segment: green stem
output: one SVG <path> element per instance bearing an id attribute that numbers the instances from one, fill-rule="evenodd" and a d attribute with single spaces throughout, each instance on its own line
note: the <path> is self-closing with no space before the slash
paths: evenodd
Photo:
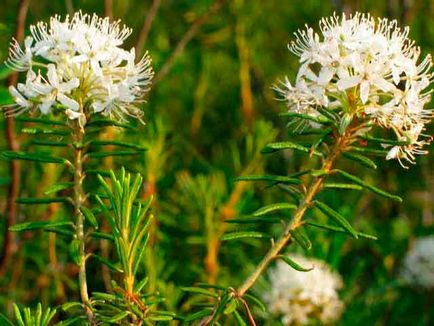
<path id="1" fill-rule="evenodd" d="M 85 175 L 83 172 L 83 148 L 82 146 L 84 138 L 84 129 L 79 126 L 77 121 L 73 129 L 74 153 L 74 213 L 76 220 L 75 226 L 76 230 L 76 239 L 80 242 L 79 251 L 79 287 L 81 300 L 84 305 L 89 320 L 93 320 L 93 315 L 90 307 L 87 284 L 86 273 L 86 254 L 85 245 L 86 239 L 84 229 L 84 217 L 80 209 L 86 199 L 85 193 L 83 189 L 83 182 Z"/>
<path id="2" fill-rule="evenodd" d="M 271 248 L 256 268 L 245 281 L 237 290 L 237 294 L 240 298 L 249 290 L 271 262 L 276 258 L 289 242 L 292 237 L 292 231 L 303 225 L 302 221 L 305 213 L 312 203 L 312 201 L 322 188 L 324 175 L 321 175 L 313 179 L 307 191 L 304 199 L 295 212 L 292 222 L 287 226 L 285 231 L 281 237 Z M 348 144 L 349 135 L 339 136 L 335 145 L 323 162 L 321 169 L 327 172 L 330 172 L 335 161 L 345 149 Z"/>

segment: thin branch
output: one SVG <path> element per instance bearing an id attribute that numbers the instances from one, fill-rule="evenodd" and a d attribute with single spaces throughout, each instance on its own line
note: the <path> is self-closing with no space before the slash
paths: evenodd
<path id="1" fill-rule="evenodd" d="M 17 207 L 16 200 L 19 194 L 20 176 L 20 165 L 18 160 L 12 160 L 9 165 L 10 167 L 10 171 L 11 181 L 8 188 L 8 195 L 5 216 L 7 216 L 4 234 L 4 243 L 0 258 L 0 276 L 4 274 L 9 261 L 16 248 L 14 247 L 15 238 L 14 234 L 9 231 L 9 227 L 15 224 L 17 215 Z M 20 0 L 17 14 L 16 23 L 15 37 L 18 42 L 22 42 L 24 38 L 25 20 L 26 20 L 28 8 L 30 0 Z M 16 137 L 14 129 L 14 118 L 10 116 L 5 118 L 6 125 L 5 134 L 9 149 L 15 151 L 19 150 L 19 142 Z M 18 80 L 18 72 L 12 73 L 8 79 L 8 85 L 15 85 Z"/>
<path id="2" fill-rule="evenodd" d="M 136 51 L 136 56 L 139 57 L 143 54 L 143 50 L 150 31 L 155 17 L 156 17 L 157 12 L 161 4 L 161 0 L 153 0 L 152 4 L 145 19 L 143 26 L 141 30 L 135 47 Z"/>
<path id="3" fill-rule="evenodd" d="M 168 72 L 169 72 L 178 56 L 182 53 L 185 47 L 195 35 L 201 26 L 214 14 L 219 11 L 225 1 L 226 0 L 216 0 L 212 6 L 203 14 L 198 18 L 196 19 L 189 29 L 184 35 L 177 45 L 171 56 L 169 58 L 165 63 L 158 73 L 154 81 L 156 83 L 166 76 Z"/>
<path id="4" fill-rule="evenodd" d="M 111 20 L 113 20 L 113 8 L 112 10 L 113 5 L 112 4 L 112 0 L 104 0 L 104 13 L 105 17 L 107 17 Z"/>

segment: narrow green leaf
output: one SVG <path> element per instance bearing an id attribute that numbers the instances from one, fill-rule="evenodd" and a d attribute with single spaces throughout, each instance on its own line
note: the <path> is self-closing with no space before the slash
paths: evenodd
<path id="1" fill-rule="evenodd" d="M 74 239 L 69 245 L 69 253 L 72 260 L 76 265 L 80 265 L 81 261 L 80 250 L 81 243 L 78 239 Z"/>
<path id="2" fill-rule="evenodd" d="M 55 226 L 53 227 L 51 226 L 47 226 L 43 228 L 43 231 L 48 232 L 55 233 L 61 235 L 70 237 L 74 237 L 75 234 L 76 233 L 72 231 L 61 227 L 57 227 Z"/>
<path id="3" fill-rule="evenodd" d="M 279 116 L 284 117 L 293 118 L 297 118 L 299 119 L 312 121 L 319 124 L 327 124 L 331 123 L 331 120 L 323 116 L 314 117 L 310 115 L 293 112 L 287 112 L 283 113 L 280 113 Z"/>
<path id="4" fill-rule="evenodd" d="M 356 152 L 373 155 L 376 156 L 386 156 L 388 152 L 387 150 L 381 150 L 369 148 L 353 146 L 351 146 L 350 150 Z"/>
<path id="5" fill-rule="evenodd" d="M 68 142 L 54 141 L 46 139 L 34 139 L 30 142 L 35 145 L 54 147 L 66 147 L 70 144 Z"/>
<path id="6" fill-rule="evenodd" d="M 71 222 L 69 221 L 35 221 L 33 222 L 27 222 L 13 225 L 8 229 L 12 232 L 20 232 L 33 230 L 49 228 L 50 227 L 58 227 L 71 226 Z"/>
<path id="7" fill-rule="evenodd" d="M 51 120 L 46 118 L 33 118 L 21 116 L 20 116 L 16 118 L 17 121 L 35 123 L 37 123 L 45 125 L 51 125 L 66 126 L 66 124 L 64 122 L 55 120 Z"/>
<path id="8" fill-rule="evenodd" d="M 100 175 L 104 177 L 110 177 L 110 172 L 106 170 L 94 169 L 89 169 L 84 172 L 89 175 Z"/>
<path id="9" fill-rule="evenodd" d="M 14 326 L 14 324 L 2 314 L 0 312 L 0 325 L 3 326 Z"/>
<path id="10" fill-rule="evenodd" d="M 302 182 L 299 179 L 286 176 L 272 175 L 252 175 L 248 176 L 241 176 L 236 178 L 235 181 L 266 181 L 275 183 L 275 184 L 279 183 L 288 184 L 299 184 Z"/>
<path id="11" fill-rule="evenodd" d="M 331 225 L 327 225 L 316 222 L 306 222 L 306 225 L 312 226 L 335 232 L 338 232 L 348 234 L 348 232 L 344 229 L 343 228 Z M 379 239 L 375 236 L 360 232 L 357 232 L 357 235 L 360 237 L 375 240 Z"/>
<path id="12" fill-rule="evenodd" d="M 409 141 L 402 141 L 387 139 L 377 138 L 366 135 L 362 136 L 359 137 L 365 140 L 380 144 L 388 144 L 398 146 L 408 145 L 409 143 Z"/>
<path id="13" fill-rule="evenodd" d="M 105 300 L 111 302 L 109 301 L 114 301 L 120 298 L 114 294 L 107 293 L 101 292 L 92 292 L 92 296 L 98 299 Z"/>
<path id="14" fill-rule="evenodd" d="M 61 309 L 65 311 L 67 311 L 74 308 L 82 308 L 82 303 L 80 302 L 68 302 L 63 304 L 62 303 Z"/>
<path id="15" fill-rule="evenodd" d="M 239 326 L 246 326 L 248 325 L 243 319 L 238 311 L 235 311 L 234 314 L 236 320 Z"/>
<path id="16" fill-rule="evenodd" d="M 364 156 L 359 154 L 355 154 L 346 152 L 347 153 L 343 153 L 343 156 L 349 159 L 359 163 L 362 165 L 372 169 L 377 169 L 377 165 L 370 159 Z"/>
<path id="17" fill-rule="evenodd" d="M 23 321 L 22 315 L 18 306 L 17 306 L 14 302 L 13 307 L 15 318 L 20 326 L 25 326 L 24 319 Z"/>
<path id="18" fill-rule="evenodd" d="M 212 325 L 218 320 L 220 315 L 223 314 L 224 310 L 225 310 L 226 306 L 232 298 L 232 296 L 229 296 L 227 291 L 226 293 L 224 293 L 220 299 L 220 300 L 214 314 L 211 324 Z"/>
<path id="19" fill-rule="evenodd" d="M 146 285 L 148 283 L 149 279 L 150 278 L 146 277 L 144 278 L 143 278 L 140 282 L 136 284 L 134 288 L 136 293 L 140 293 Z"/>
<path id="20" fill-rule="evenodd" d="M 264 233 L 253 231 L 240 231 L 238 232 L 234 232 L 228 233 L 220 237 L 221 242 L 222 241 L 227 241 L 245 238 L 270 238 L 270 236 Z"/>
<path id="21" fill-rule="evenodd" d="M 189 322 L 209 316 L 213 314 L 213 309 L 207 308 L 205 308 L 205 309 L 189 315 L 184 318 L 185 323 L 186 322 Z"/>
<path id="22" fill-rule="evenodd" d="M 118 267 L 114 264 L 110 262 L 104 258 L 96 254 L 92 254 L 92 258 L 93 257 L 101 263 L 105 265 L 111 269 L 112 270 L 121 273 L 123 273 L 123 270 Z"/>
<path id="23" fill-rule="evenodd" d="M 150 316 L 146 319 L 148 319 L 152 321 L 158 322 L 159 321 L 172 321 L 173 319 L 173 317 L 171 316 L 152 316 L 152 314 L 150 314 Z"/>
<path id="24" fill-rule="evenodd" d="M 354 184 L 338 183 L 324 183 L 323 187 L 325 188 L 340 189 L 346 189 L 361 190 L 364 188 L 359 185 Z"/>
<path id="25" fill-rule="evenodd" d="M 126 150 L 122 151 L 111 151 L 103 152 L 105 151 L 93 152 L 89 152 L 87 155 L 88 157 L 93 158 L 103 158 L 113 156 L 127 156 L 136 155 L 141 153 L 144 151 L 132 150 Z"/>
<path id="26" fill-rule="evenodd" d="M 354 117 L 350 114 L 345 113 L 341 118 L 339 123 L 338 130 L 340 135 L 343 135 L 345 132 L 347 128 L 350 124 L 353 118 Z"/>
<path id="27" fill-rule="evenodd" d="M 181 287 L 181 289 L 182 291 L 196 294 L 199 294 L 216 298 L 220 297 L 215 293 L 200 287 Z"/>
<path id="28" fill-rule="evenodd" d="M 74 183 L 72 182 L 62 182 L 64 183 L 59 183 L 55 184 L 44 191 L 45 196 L 46 195 L 54 193 L 56 193 L 59 191 L 70 188 L 74 186 Z"/>
<path id="29" fill-rule="evenodd" d="M 246 293 L 242 296 L 249 300 L 253 302 L 256 305 L 264 312 L 266 312 L 267 309 L 265 304 L 257 297 L 249 293 Z"/>
<path id="30" fill-rule="evenodd" d="M 114 239 L 113 235 L 105 233 L 99 232 L 93 232 L 89 235 L 94 238 L 108 240 L 113 241 Z"/>
<path id="31" fill-rule="evenodd" d="M 252 217 L 246 216 L 248 217 L 240 218 L 236 218 L 228 219 L 224 221 L 225 223 L 238 224 L 246 224 L 265 223 L 272 223 L 276 224 L 281 222 L 281 218 L 265 217 Z"/>
<path id="32" fill-rule="evenodd" d="M 402 198 L 396 195 L 391 194 L 374 186 L 370 185 L 366 183 L 361 179 L 344 171 L 340 170 L 334 170 L 337 172 L 343 177 L 365 188 L 378 195 L 400 202 L 402 202 Z"/>
<path id="33" fill-rule="evenodd" d="M 42 134 L 43 135 L 51 135 L 66 136 L 70 134 L 70 132 L 66 130 L 57 129 L 53 128 L 54 129 L 33 128 L 23 128 L 21 131 L 24 133 L 38 135 Z"/>
<path id="34" fill-rule="evenodd" d="M 67 160 L 62 158 L 54 157 L 47 155 L 44 154 L 28 153 L 17 151 L 4 151 L 1 155 L 6 158 L 8 159 L 12 159 L 23 160 L 39 162 L 44 163 L 52 163 L 63 164 L 67 162 Z"/>
<path id="35" fill-rule="evenodd" d="M 35 205 L 42 204 L 59 203 L 69 203 L 71 202 L 69 197 L 59 197 L 39 198 L 34 198 L 28 197 L 30 198 L 18 198 L 15 202 L 20 204 Z"/>
<path id="36" fill-rule="evenodd" d="M 320 177 L 322 176 L 327 175 L 331 172 L 324 170 L 313 170 L 309 173 L 314 177 Z"/>
<path id="37" fill-rule="evenodd" d="M 120 324 L 117 322 L 119 322 L 130 315 L 130 312 L 128 311 L 123 311 L 110 318 L 104 318 L 104 321 L 108 323 L 115 323 Z"/>
<path id="38" fill-rule="evenodd" d="M 90 143 L 91 146 L 106 146 L 106 145 L 123 147 L 127 148 L 131 148 L 141 150 L 146 150 L 146 148 L 141 145 L 137 144 L 119 141 L 115 141 L 97 140 L 92 140 Z"/>
<path id="39" fill-rule="evenodd" d="M 306 250 L 310 250 L 312 248 L 312 244 L 305 231 L 303 228 L 298 228 L 298 229 L 290 231 L 290 232 L 294 239 L 300 246 Z"/>
<path id="40" fill-rule="evenodd" d="M 223 314 L 228 315 L 232 314 L 237 308 L 237 301 L 234 299 L 230 299 L 228 303 L 227 303 L 223 312 Z"/>
<path id="41" fill-rule="evenodd" d="M 129 124 L 121 123 L 117 121 L 109 119 L 99 118 L 95 118 L 91 117 L 93 118 L 87 123 L 86 127 L 103 126 L 101 127 L 112 126 L 120 127 L 126 129 L 134 130 L 135 128 Z"/>
<path id="42" fill-rule="evenodd" d="M 196 284 L 199 287 L 205 288 L 209 288 L 219 290 L 226 290 L 226 287 L 216 284 L 202 283 L 200 282 Z"/>
<path id="43" fill-rule="evenodd" d="M 263 207 L 255 211 L 252 215 L 258 217 L 256 216 L 261 216 L 267 214 L 277 211 L 288 210 L 292 210 L 297 208 L 297 206 L 293 204 L 289 203 L 274 203 L 276 204 L 271 204 Z"/>
<path id="44" fill-rule="evenodd" d="M 95 216 L 91 210 L 84 206 L 80 207 L 80 209 L 81 212 L 89 223 L 96 229 L 100 228 L 99 227 L 98 222 Z"/>
<path id="45" fill-rule="evenodd" d="M 358 237 L 357 233 L 353 228 L 349 222 L 341 215 L 337 212 L 325 204 L 319 201 L 315 201 L 314 203 L 317 208 L 327 216 L 331 218 L 333 221 L 342 227 L 351 235 L 355 238 L 357 239 Z"/>
<path id="46" fill-rule="evenodd" d="M 280 259 L 282 260 L 295 270 L 302 272 L 307 272 L 313 270 L 313 267 L 309 268 L 305 268 L 300 265 L 291 259 L 287 256 L 283 255 L 279 255 L 275 257 L 278 259 Z"/>
<path id="47" fill-rule="evenodd" d="M 283 150 L 291 149 L 301 151 L 306 153 L 310 153 L 311 152 L 310 148 L 302 146 L 292 142 L 287 141 L 283 142 L 279 142 L 267 144 L 265 148 L 261 150 L 261 153 L 265 154 L 272 153 Z M 317 151 L 313 151 L 312 154 L 318 156 L 323 156 L 323 154 Z"/>

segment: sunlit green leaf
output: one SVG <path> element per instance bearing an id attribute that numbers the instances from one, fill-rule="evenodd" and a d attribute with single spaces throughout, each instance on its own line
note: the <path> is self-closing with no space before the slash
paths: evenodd
<path id="1" fill-rule="evenodd" d="M 357 162 L 369 168 L 373 169 L 377 169 L 377 165 L 370 159 L 362 155 L 345 152 L 344 154 L 343 152 L 343 156 L 349 159 Z"/>
<path id="2" fill-rule="evenodd" d="M 23 160 L 39 162 L 44 163 L 54 163 L 63 164 L 67 162 L 67 160 L 62 158 L 54 157 L 45 154 L 29 153 L 17 151 L 4 151 L 1 155 L 6 158 L 8 159 L 12 159 Z"/>
<path id="3" fill-rule="evenodd" d="M 57 227 L 68 226 L 68 227 L 72 225 L 70 221 L 36 221 L 32 222 L 28 222 L 17 224 L 14 225 L 9 228 L 10 231 L 15 232 L 20 232 L 34 230 L 47 228 L 52 227 Z"/>
<path id="4" fill-rule="evenodd" d="M 199 294 L 216 298 L 220 297 L 215 293 L 200 287 L 181 287 L 181 290 L 185 292 L 191 292 L 189 293 Z"/>
<path id="5" fill-rule="evenodd" d="M 361 185 L 342 183 L 324 183 L 323 187 L 325 188 L 338 189 L 348 189 L 357 190 L 361 190 L 364 188 L 360 186 Z"/>
<path id="6" fill-rule="evenodd" d="M 251 175 L 249 176 L 241 176 L 235 179 L 235 181 L 266 181 L 275 183 L 292 184 L 300 184 L 301 182 L 299 179 L 291 177 L 286 176 L 272 175 Z"/>
<path id="7" fill-rule="evenodd" d="M 96 229 L 98 229 L 98 222 L 95 216 L 91 210 L 84 206 L 83 206 L 79 208 L 81 212 L 89 223 Z"/>
<path id="8" fill-rule="evenodd" d="M 302 272 L 307 272 L 312 270 L 313 268 L 314 267 L 307 268 L 303 267 L 297 263 L 287 256 L 283 255 L 280 255 L 276 256 L 276 259 L 281 259 L 291 267 L 296 270 Z"/>
<path id="9" fill-rule="evenodd" d="M 289 203 L 274 203 L 276 204 L 271 204 L 263 207 L 255 211 L 252 215 L 255 216 L 260 216 L 278 211 L 287 210 L 293 210 L 297 208 L 297 206 L 293 204 Z"/>
<path id="10" fill-rule="evenodd" d="M 345 233 L 348 234 L 348 232 L 344 229 L 340 227 L 331 225 L 327 225 L 316 222 L 312 222 L 308 221 L 310 222 L 306 222 L 306 225 L 312 226 L 335 232 Z M 377 237 L 375 236 L 360 232 L 357 232 L 357 235 L 362 238 L 372 239 L 373 240 L 377 240 Z"/>
<path id="11" fill-rule="evenodd" d="M 310 250 L 312 248 L 312 244 L 305 231 L 301 226 L 300 228 L 290 231 L 292 236 L 299 245 L 306 250 Z"/>
<path id="12" fill-rule="evenodd" d="M 32 198 L 28 197 L 30 198 L 18 198 L 15 202 L 20 204 L 35 205 L 44 204 L 57 203 L 69 203 L 71 202 L 70 198 L 66 197 L 59 197 L 39 198 Z"/>
<path id="13" fill-rule="evenodd" d="M 301 151 L 306 153 L 310 153 L 311 152 L 310 148 L 306 147 L 303 146 L 292 142 L 286 141 L 284 142 L 271 143 L 265 146 L 265 148 L 261 150 L 261 153 L 265 154 L 272 153 L 283 150 L 291 149 Z M 312 154 L 318 156 L 323 156 L 323 154 L 317 151 L 313 151 Z"/>
<path id="14" fill-rule="evenodd" d="M 228 233 L 220 237 L 221 241 L 227 241 L 239 239 L 248 238 L 270 238 L 270 236 L 264 233 L 253 231 L 241 231 L 237 232 L 234 232 Z"/>
<path id="15" fill-rule="evenodd" d="M 44 191 L 45 196 L 46 195 L 54 193 L 56 193 L 59 191 L 70 188 L 74 186 L 74 183 L 72 182 L 62 182 L 64 183 L 59 183 L 55 184 Z"/>
<path id="16" fill-rule="evenodd" d="M 327 216 L 331 218 L 332 220 L 343 228 L 351 235 L 355 238 L 357 239 L 358 237 L 357 233 L 353 228 L 349 222 L 341 215 L 337 212 L 325 204 L 319 201 L 315 201 L 314 203 L 317 208 Z"/>
<path id="17" fill-rule="evenodd" d="M 343 177 L 369 190 L 374 193 L 383 197 L 387 198 L 400 202 L 402 202 L 402 198 L 396 195 L 391 194 L 387 192 L 376 187 L 366 183 L 361 179 L 344 171 L 340 170 L 334 170 L 338 173 Z"/>

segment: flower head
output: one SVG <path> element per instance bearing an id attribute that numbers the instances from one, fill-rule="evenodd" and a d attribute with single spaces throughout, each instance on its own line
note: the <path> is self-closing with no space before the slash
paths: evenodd
<path id="1" fill-rule="evenodd" d="M 77 12 L 71 19 L 68 15 L 63 21 L 60 16 L 53 16 L 49 23 L 40 22 L 30 27 L 31 35 L 25 39 L 24 49 L 14 40 L 11 45 L 7 64 L 15 70 L 27 72 L 26 82 L 10 88 L 16 106 L 8 114 L 16 114 L 28 110 L 38 110 L 45 115 L 56 109 L 63 111 L 67 118 L 83 121 L 92 113 L 99 113 L 123 119 L 127 116 L 133 116 L 140 119 L 143 114 L 136 105 L 143 101 L 143 95 L 148 91 L 153 75 L 150 58 L 147 53 L 137 64 L 134 49 L 127 51 L 120 47 L 131 33 L 131 29 L 121 26 L 119 21 L 111 23 L 109 19 Z"/>
<path id="2" fill-rule="evenodd" d="M 411 285 L 427 289 L 434 289 L 434 235 L 422 237 L 415 240 L 414 244 L 405 257 L 401 274 L 404 279 Z"/>
<path id="3" fill-rule="evenodd" d="M 300 58 L 300 66 L 294 86 L 286 79 L 282 87 L 276 87 L 288 104 L 290 111 L 316 116 L 320 115 L 321 109 L 331 110 L 341 116 L 350 115 L 366 121 L 369 126 L 375 125 L 392 130 L 395 134 L 400 145 L 391 147 L 387 158 L 414 163 L 415 154 L 424 154 L 423 146 L 429 142 L 430 137 L 423 134 L 425 124 L 432 120 L 433 112 L 423 107 L 430 101 L 431 91 L 427 90 L 433 80 L 432 61 L 429 55 L 420 61 L 421 50 L 408 38 L 409 28 L 399 29 L 397 22 L 384 19 L 375 19 L 369 15 L 357 13 L 349 17 L 344 14 L 320 20 L 320 33 L 316 33 L 312 28 L 308 27 L 296 33 L 296 40 L 289 45 L 289 49 Z"/>
<path id="4" fill-rule="evenodd" d="M 307 324 L 315 320 L 325 324 L 334 322 L 339 319 L 344 307 L 343 303 L 339 300 L 338 291 L 342 286 L 342 280 L 339 275 L 331 271 L 327 264 L 321 261 L 300 256 L 294 256 L 294 260 L 301 265 L 305 267 L 313 267 L 313 271 L 305 272 L 296 271 L 283 262 L 278 260 L 276 267 L 270 273 L 271 288 L 270 292 L 265 294 L 264 298 L 268 305 L 271 312 L 277 315 L 281 315 L 283 324 L 287 325 L 298 324 Z"/>

